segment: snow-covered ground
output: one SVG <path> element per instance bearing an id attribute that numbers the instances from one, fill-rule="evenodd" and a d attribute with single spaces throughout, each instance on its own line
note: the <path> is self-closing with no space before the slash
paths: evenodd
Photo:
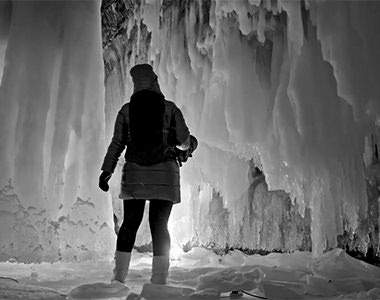
<path id="1" fill-rule="evenodd" d="M 222 297 L 227 296 L 231 290 L 244 290 L 256 295 L 274 299 L 380 299 L 380 268 L 365 263 L 349 256 L 339 249 L 329 252 L 318 258 L 313 258 L 310 252 L 297 252 L 290 254 L 281 254 L 273 253 L 266 256 L 253 255 L 248 256 L 238 251 L 232 251 L 223 256 L 219 256 L 212 252 L 202 248 L 193 248 L 189 253 L 182 253 L 177 249 L 172 249 L 172 256 L 170 274 L 168 285 L 191 289 L 174 290 L 168 287 L 145 286 L 143 294 L 146 299 L 183 299 L 187 297 L 181 295 L 190 293 L 189 297 L 197 299 L 218 299 L 220 291 Z M 88 283 L 100 283 L 89 288 L 76 290 L 77 299 L 94 299 L 101 297 L 101 283 L 109 282 L 113 266 L 111 261 L 99 262 L 22 264 L 10 262 L 0 264 L 0 299 L 65 299 L 76 286 Z M 141 293 L 144 284 L 149 282 L 150 273 L 151 255 L 135 253 L 133 255 L 130 273 L 128 277 L 129 299 L 137 299 Z M 128 296 L 116 297 L 109 297 L 105 299 L 126 299 Z M 256 299 L 251 296 L 245 294 L 242 299 Z M 191 295 L 192 289 L 196 291 Z M 10 278 L 16 279 L 18 283 Z"/>

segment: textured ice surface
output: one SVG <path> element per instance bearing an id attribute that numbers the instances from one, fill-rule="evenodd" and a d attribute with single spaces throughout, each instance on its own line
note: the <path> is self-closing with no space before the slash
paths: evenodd
<path id="1" fill-rule="evenodd" d="M 11 257 L 23 261 L 33 261 L 65 259 L 79 260 L 91 256 L 111 255 L 112 250 L 109 245 L 114 243 L 111 206 L 108 197 L 97 188 L 97 178 L 105 148 L 104 129 L 104 101 L 103 70 L 100 25 L 100 1 L 13 1 L 11 10 L 7 8 L 8 1 L 0 1 L 1 21 L 0 48 L 0 64 L 2 76 L 0 88 L 0 155 L 1 223 L 1 257 Z"/>
<path id="2" fill-rule="evenodd" d="M 336 236 L 344 230 L 354 233 L 358 226 L 359 216 L 366 219 L 367 207 L 363 162 L 364 140 L 379 122 L 380 103 L 379 98 L 380 43 L 378 36 L 380 6 L 378 1 L 306 1 L 308 11 L 302 11 L 300 1 L 261 1 L 251 0 L 215 1 L 173 1 L 171 6 L 163 10 L 157 1 L 145 1 L 128 21 L 128 27 L 122 38 L 136 43 L 119 44 L 120 48 L 104 49 L 106 55 L 119 50 L 123 62 L 117 72 L 109 74 L 106 83 L 109 88 L 105 98 L 101 41 L 100 1 L 13 1 L 11 11 L 8 1 L 0 1 L 0 188 L 5 187 L 1 195 L 1 223 L 2 257 L 33 261 L 63 259 L 79 260 L 98 255 L 111 256 L 114 243 L 110 197 L 100 192 L 96 186 L 101 162 L 117 111 L 133 91 L 128 71 L 135 62 L 150 62 L 159 76 L 159 81 L 165 95 L 182 109 L 189 126 L 200 142 L 196 155 L 182 170 L 183 204 L 173 215 L 171 228 L 176 228 L 175 241 L 184 243 L 203 232 L 197 232 L 198 226 L 207 216 L 205 208 L 211 206 L 214 189 L 220 193 L 223 200 L 218 221 L 231 228 L 241 223 L 250 184 L 248 173 L 251 160 L 264 171 L 270 189 L 288 191 L 302 216 L 311 208 L 311 231 L 313 251 L 317 254 L 336 246 Z M 262 244 L 259 229 L 247 245 L 273 249 L 277 243 Z M 267 241 L 277 241 L 281 239 L 275 217 L 272 230 L 264 233 Z M 265 204 L 257 201 L 258 221 L 267 217 Z M 146 226 L 139 233 L 139 243 L 150 242 L 150 237 Z M 119 168 L 112 180 L 112 194 L 118 194 Z M 230 239 L 221 226 L 215 237 L 222 242 Z M 298 236 L 294 235 L 289 245 L 296 245 Z M 259 221 L 251 226 L 261 228 Z"/>
<path id="3" fill-rule="evenodd" d="M 247 190 L 251 184 L 248 179 L 248 160 L 253 159 L 263 170 L 270 189 L 287 191 L 297 203 L 301 216 L 311 207 L 311 231 L 313 252 L 317 254 L 336 246 L 336 236 L 344 231 L 354 232 L 359 225 L 359 217 L 365 217 L 367 206 L 363 162 L 364 140 L 374 129 L 380 114 L 378 86 L 376 82 L 379 61 L 378 17 L 380 6 L 377 1 L 307 1 L 306 11 L 299 1 L 266 1 L 258 8 L 256 1 L 213 1 L 207 6 L 199 0 L 184 5 L 177 1 L 163 11 L 154 3 L 146 3 L 135 15 L 136 22 L 144 21 L 152 37 L 148 56 L 158 74 L 162 90 L 167 97 L 174 100 L 183 111 L 192 131 L 201 141 L 195 157 L 183 171 L 183 186 L 190 185 L 204 187 L 206 182 L 223 194 L 224 208 L 230 211 L 242 211 Z M 202 220 L 202 203 L 194 204 L 196 222 Z M 241 221 L 241 214 L 230 214 L 229 219 L 233 225 Z M 137 53 L 131 52 L 130 65 L 141 61 Z M 194 196 L 192 200 L 202 202 L 201 197 Z M 286 13 L 288 22 L 281 16 L 281 11 Z M 154 19 L 159 17 L 160 27 Z"/>
<path id="4" fill-rule="evenodd" d="M 194 248 L 186 254 L 180 253 L 175 260 L 171 259 L 171 265 L 168 286 L 144 285 L 150 281 L 151 256 L 146 254 L 133 253 L 132 258 L 131 269 L 127 279 L 131 299 L 143 293 L 145 299 L 187 299 L 182 297 L 186 295 L 197 299 L 195 295 L 203 295 L 202 299 L 213 299 L 222 293 L 227 291 L 243 289 L 252 293 L 274 299 L 380 299 L 380 269 L 350 257 L 341 250 L 334 250 L 314 259 L 310 252 L 297 252 L 290 254 L 281 254 L 275 253 L 265 256 L 248 256 L 238 251 L 233 251 L 223 256 L 218 256 L 211 252 L 201 248 Z M 114 293 L 117 289 L 110 287 L 104 288 L 111 276 L 113 266 L 112 262 L 57 263 L 52 264 L 44 263 L 27 265 L 9 262 L 0 264 L 0 276 L 16 278 L 20 283 L 7 279 L 0 279 L 0 297 L 4 297 L 4 292 L 13 295 L 23 289 L 24 296 L 39 292 L 43 296 L 41 287 L 46 287 L 67 295 L 71 290 L 75 291 L 75 299 L 87 299 L 94 295 L 103 299 L 126 299 Z M 94 283 L 92 291 L 88 289 L 89 285 L 76 288 L 78 285 Z M 45 290 L 46 295 L 54 295 L 53 291 Z M 39 299 L 56 299 L 42 297 Z"/>

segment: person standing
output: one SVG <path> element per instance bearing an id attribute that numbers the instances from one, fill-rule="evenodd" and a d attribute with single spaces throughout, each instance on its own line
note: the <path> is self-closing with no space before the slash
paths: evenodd
<path id="1" fill-rule="evenodd" d="M 122 172 L 120 197 L 123 201 L 124 219 L 117 236 L 115 259 L 112 281 L 125 283 L 128 273 L 132 250 L 135 242 L 137 231 L 142 221 L 146 200 L 149 200 L 149 224 L 152 236 L 153 252 L 151 283 L 160 284 L 167 284 L 169 267 L 170 237 L 167 226 L 173 204 L 180 203 L 180 178 L 179 165 L 183 156 L 187 157 L 197 147 L 197 141 L 190 133 L 181 111 L 173 102 L 166 100 L 160 89 L 157 76 L 149 64 L 137 64 L 130 71 L 134 85 L 134 89 L 129 103 L 124 104 L 117 115 L 112 141 L 109 146 L 101 168 L 102 172 L 99 178 L 99 186 L 104 192 L 109 190 L 108 184 L 120 156 L 126 146 L 125 161 Z"/>

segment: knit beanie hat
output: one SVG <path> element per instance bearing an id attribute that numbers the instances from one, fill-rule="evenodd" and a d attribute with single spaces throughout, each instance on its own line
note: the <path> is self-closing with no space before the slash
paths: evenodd
<path id="1" fill-rule="evenodd" d="M 158 82 L 158 78 L 156 74 L 155 74 L 151 65 L 147 64 L 138 64 L 133 67 L 130 71 L 134 85 L 134 93 L 135 93 L 142 90 L 150 90 L 162 95 Z"/>

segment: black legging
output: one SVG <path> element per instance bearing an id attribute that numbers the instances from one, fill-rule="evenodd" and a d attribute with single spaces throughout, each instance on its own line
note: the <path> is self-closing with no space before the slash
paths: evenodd
<path id="1" fill-rule="evenodd" d="M 165 256 L 169 255 L 170 247 L 170 237 L 167 226 L 173 203 L 165 200 L 150 200 L 149 213 L 149 223 L 152 237 L 153 249 L 153 256 Z M 145 204 L 145 200 L 139 200 L 124 200 L 123 207 L 124 205 L 124 218 L 122 226 L 121 226 L 118 234 L 116 247 L 117 251 L 126 252 L 131 252 L 135 243 L 136 235 L 143 218 Z"/>

